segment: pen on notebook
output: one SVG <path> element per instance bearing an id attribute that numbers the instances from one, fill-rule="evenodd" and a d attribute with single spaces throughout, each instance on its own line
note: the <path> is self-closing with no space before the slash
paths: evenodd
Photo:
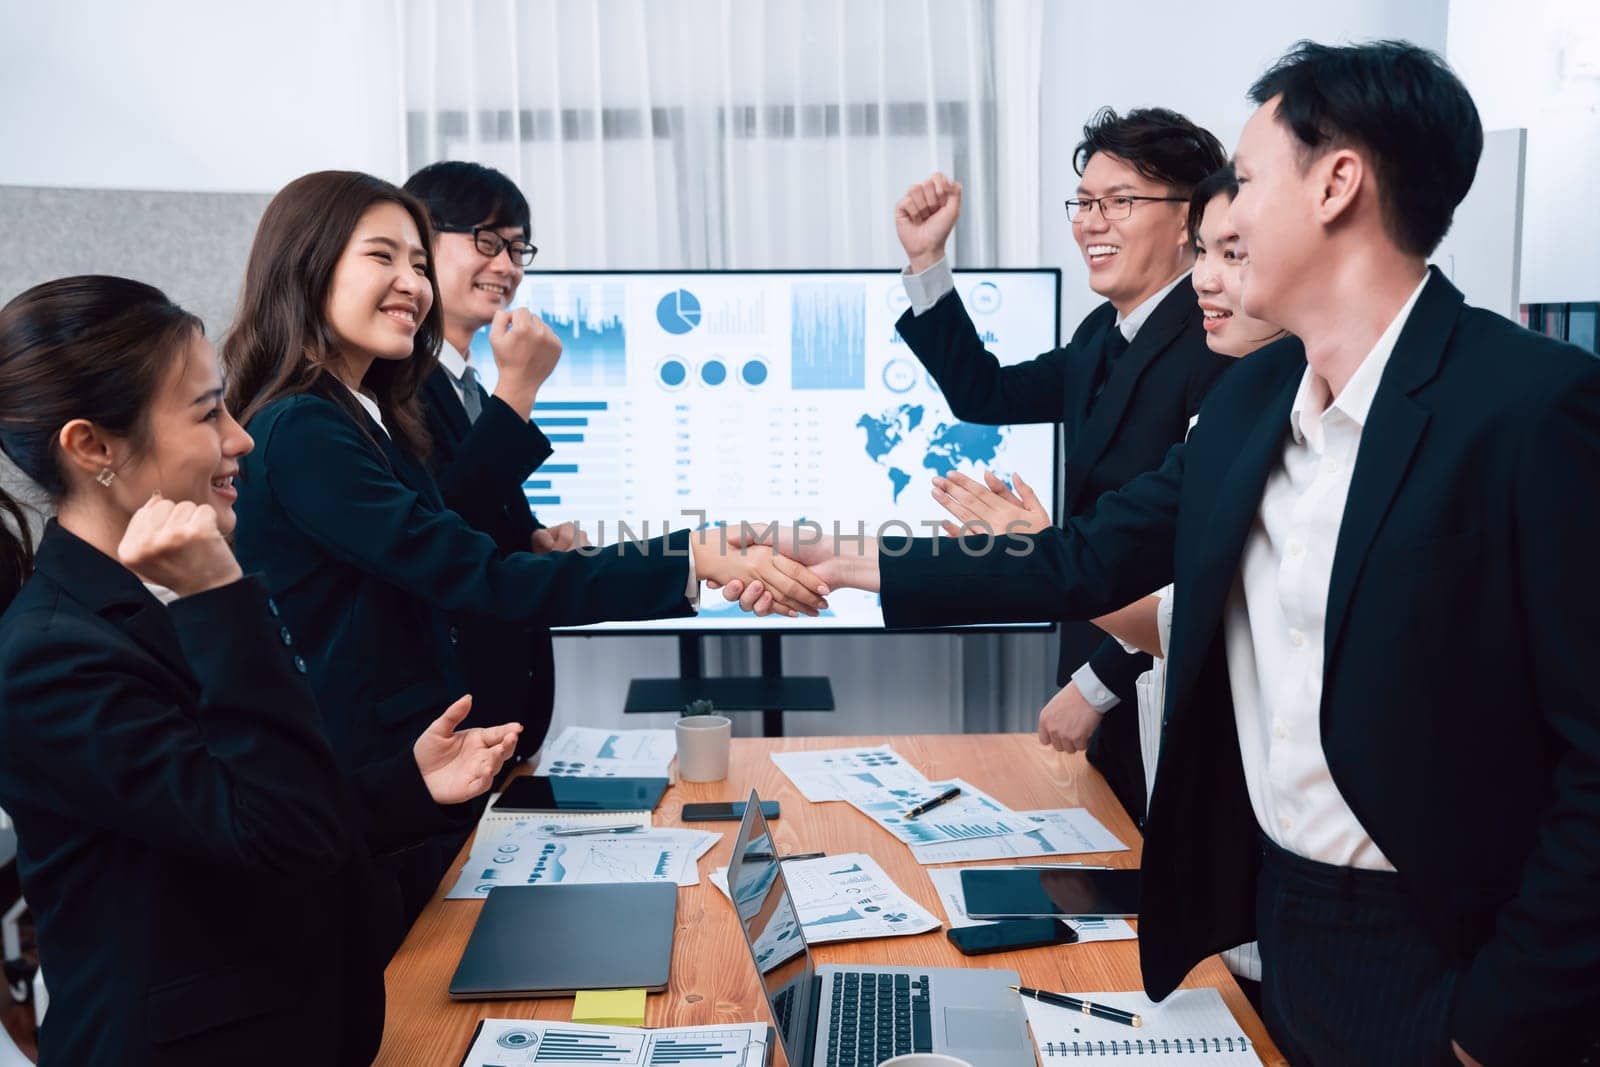
<path id="1" fill-rule="evenodd" d="M 1097 1018 L 1115 1022 L 1137 1028 L 1143 1025 L 1141 1016 L 1119 1009 L 1097 1004 L 1064 994 L 1059 994 L 1026 987 L 1010 986 L 1021 995 Z"/>
<path id="2" fill-rule="evenodd" d="M 635 824 L 618 824 L 614 825 L 594 826 L 583 826 L 555 829 L 549 832 L 554 836 L 578 836 L 595 834 L 624 833 L 636 832 L 641 828 Z"/>
<path id="3" fill-rule="evenodd" d="M 938 795 L 915 806 L 906 814 L 905 818 L 913 819 L 961 795 L 961 791 L 959 787 L 952 786 Z"/>

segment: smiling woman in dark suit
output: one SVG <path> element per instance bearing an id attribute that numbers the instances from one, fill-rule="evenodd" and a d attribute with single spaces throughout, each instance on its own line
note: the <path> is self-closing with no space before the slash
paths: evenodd
<path id="1" fill-rule="evenodd" d="M 517 726 L 452 733 L 467 708 L 460 701 L 402 753 L 346 781 L 333 760 L 294 640 L 259 580 L 243 576 L 224 538 L 234 528 L 234 474 L 253 442 L 223 407 L 218 362 L 197 321 L 149 286 L 119 278 L 81 276 L 36 286 L 0 310 L 0 445 L 20 469 L 48 492 L 57 508 L 35 551 L 14 500 L 0 496 L 17 530 L 0 529 L 0 723 L 0 802 L 16 819 L 20 877 L 34 916 L 52 1003 L 40 1037 L 41 1064 L 368 1063 L 376 1051 L 383 1021 L 382 953 L 375 940 L 368 851 L 398 848 L 451 822 L 439 804 L 459 804 L 482 792 L 516 742 Z"/>

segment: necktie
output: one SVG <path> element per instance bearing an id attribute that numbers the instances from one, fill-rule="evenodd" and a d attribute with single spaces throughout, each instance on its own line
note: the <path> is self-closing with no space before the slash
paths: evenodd
<path id="1" fill-rule="evenodd" d="M 1129 348 L 1129 342 L 1119 325 L 1113 324 L 1102 340 L 1100 356 L 1097 365 L 1094 386 L 1091 396 L 1091 404 L 1097 401 L 1110 377 L 1115 361 Z"/>
<path id="2" fill-rule="evenodd" d="M 483 406 L 482 391 L 476 372 L 469 364 L 464 369 L 460 377 L 463 405 L 470 423 L 475 423 L 481 415 Z"/>

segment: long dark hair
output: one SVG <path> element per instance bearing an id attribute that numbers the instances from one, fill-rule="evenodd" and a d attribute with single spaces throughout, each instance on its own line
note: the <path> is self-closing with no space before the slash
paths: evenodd
<path id="1" fill-rule="evenodd" d="M 329 365 L 340 357 L 339 346 L 325 312 L 335 269 L 362 215 L 375 204 L 396 203 L 410 215 L 429 254 L 425 272 L 433 294 L 432 302 L 416 333 L 411 358 L 400 360 L 375 359 L 361 384 L 376 398 L 387 429 L 399 444 L 420 459 L 428 454 L 429 440 L 417 392 L 435 366 L 443 334 L 438 285 L 431 256 L 432 234 L 426 210 L 414 197 L 383 179 L 359 172 L 323 171 L 297 178 L 277 194 L 269 204 L 256 231 L 236 318 L 221 347 L 221 358 L 227 375 L 227 405 L 246 426 L 258 411 L 282 397 L 306 392 L 333 375 Z M 360 423 L 361 417 L 355 401 L 342 386 L 327 392 Z"/>
<path id="2" fill-rule="evenodd" d="M 84 419 L 109 432 L 129 439 L 137 450 L 146 443 L 150 404 L 173 362 L 203 328 L 199 319 L 171 302 L 162 291 L 141 282 L 110 276 L 77 276 L 50 281 L 27 290 L 0 309 L 0 446 L 20 471 L 57 503 L 69 489 L 58 452 L 60 428 L 73 419 Z M 0 520 L 0 609 L 11 602 L 32 569 L 33 544 L 24 510 L 18 501 L 0 489 L 0 510 L 16 522 L 15 534 Z"/>

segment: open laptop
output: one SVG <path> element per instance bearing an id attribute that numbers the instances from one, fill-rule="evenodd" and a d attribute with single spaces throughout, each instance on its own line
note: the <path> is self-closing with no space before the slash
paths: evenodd
<path id="1" fill-rule="evenodd" d="M 729 863 L 728 882 L 744 935 L 764 988 L 790 1067 L 873 1067 L 892 1056 L 915 1052 L 941 1052 L 989 1067 L 1033 1067 L 1036 1059 L 1020 997 L 1008 987 L 1021 983 L 1016 972 L 996 969 L 814 966 L 758 797 L 752 790 Z"/>

